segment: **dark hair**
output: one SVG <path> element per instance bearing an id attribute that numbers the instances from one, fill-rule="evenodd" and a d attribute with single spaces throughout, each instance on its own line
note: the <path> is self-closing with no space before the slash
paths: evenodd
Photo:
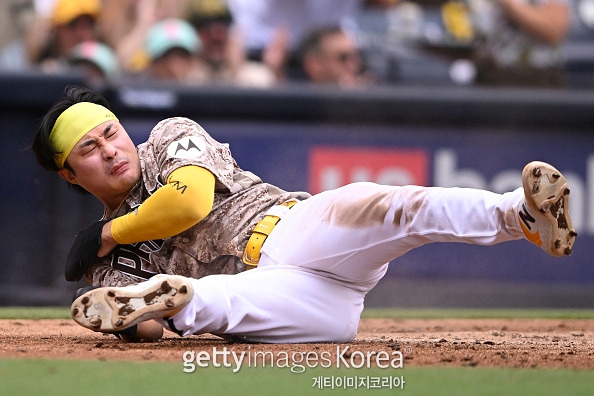
<path id="1" fill-rule="evenodd" d="M 66 109 L 75 104 L 81 102 L 89 102 L 101 105 L 111 110 L 108 102 L 101 94 L 85 87 L 77 86 L 67 86 L 64 91 L 64 98 L 54 104 L 46 114 L 42 118 L 34 138 L 31 148 L 35 155 L 37 162 L 45 169 L 51 171 L 59 171 L 60 169 L 55 162 L 57 154 L 59 154 L 50 142 L 49 137 L 52 130 L 57 119 Z M 77 185 L 71 185 L 76 191 L 87 192 L 83 188 Z M 64 167 L 74 173 L 66 162 Z"/>
<path id="2" fill-rule="evenodd" d="M 300 58 L 302 59 L 309 54 L 318 52 L 321 48 L 321 44 L 324 39 L 328 36 L 336 34 L 344 33 L 343 29 L 337 25 L 332 25 L 328 26 L 324 26 L 311 30 L 303 39 L 300 44 L 299 49 Z"/>

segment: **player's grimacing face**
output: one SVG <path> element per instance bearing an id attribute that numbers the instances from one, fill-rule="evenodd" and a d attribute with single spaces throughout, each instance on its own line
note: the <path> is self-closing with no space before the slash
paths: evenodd
<path id="1" fill-rule="evenodd" d="M 73 171 L 66 179 L 70 182 L 81 186 L 102 201 L 108 208 L 115 209 L 123 200 L 140 179 L 140 163 L 136 147 L 123 127 L 118 121 L 110 120 L 99 125 L 84 135 L 76 144 L 68 156 L 66 161 Z"/>

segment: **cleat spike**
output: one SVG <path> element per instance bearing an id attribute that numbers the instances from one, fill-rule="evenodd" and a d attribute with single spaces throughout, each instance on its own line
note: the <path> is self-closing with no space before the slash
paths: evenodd
<path id="1" fill-rule="evenodd" d="M 115 292 L 113 290 L 109 290 L 107 293 L 108 298 L 109 297 L 113 297 L 111 298 L 115 297 Z"/>
<path id="2" fill-rule="evenodd" d="M 188 292 L 187 287 L 184 285 L 177 291 L 182 294 L 187 294 Z"/>
<path id="3" fill-rule="evenodd" d="M 79 314 L 79 309 L 75 307 L 75 308 L 72 309 L 72 315 L 75 316 Z"/>
<path id="4" fill-rule="evenodd" d="M 534 184 L 532 188 L 532 192 L 535 193 L 536 193 L 540 190 L 540 186 L 538 184 Z"/>
<path id="5" fill-rule="evenodd" d="M 569 248 L 566 248 L 564 252 L 566 256 L 567 255 L 571 255 L 572 253 L 572 249 L 568 247 Z"/>
<path id="6" fill-rule="evenodd" d="M 174 307 L 175 304 L 174 303 L 171 299 L 167 299 L 165 302 L 165 305 L 170 308 Z"/>
<path id="7" fill-rule="evenodd" d="M 540 212 L 545 213 L 548 209 L 548 205 L 544 204 L 546 205 L 542 205 L 539 210 Z"/>
<path id="8" fill-rule="evenodd" d="M 561 241 L 562 240 L 558 239 L 556 240 L 554 245 L 555 249 L 559 249 L 561 246 Z"/>
<path id="9" fill-rule="evenodd" d="M 97 328 L 101 327 L 102 321 L 99 317 L 95 317 L 91 319 L 90 319 L 89 323 L 93 328 Z"/>
<path id="10" fill-rule="evenodd" d="M 116 327 L 120 327 L 122 326 L 124 322 L 123 318 L 119 318 L 116 322 L 115 325 Z"/>
<path id="11" fill-rule="evenodd" d="M 168 293 L 172 288 L 167 281 L 164 281 L 161 285 L 161 289 L 164 293 Z"/>
<path id="12" fill-rule="evenodd" d="M 560 178 L 562 176 L 558 173 L 554 173 L 551 175 L 555 180 Z"/>
<path id="13" fill-rule="evenodd" d="M 87 305 L 89 303 L 89 299 L 86 295 L 81 301 L 81 302 L 83 305 Z"/>
<path id="14" fill-rule="evenodd" d="M 541 175 L 541 169 L 539 167 L 535 167 L 533 171 L 533 175 L 536 177 L 540 177 Z"/>
<path id="15" fill-rule="evenodd" d="M 570 230 L 569 235 L 573 237 L 577 237 L 578 235 L 578 234 L 575 230 L 571 229 L 573 230 Z"/>
<path id="16" fill-rule="evenodd" d="M 563 195 L 569 195 L 570 193 L 570 189 L 568 188 L 566 188 L 563 193 Z"/>

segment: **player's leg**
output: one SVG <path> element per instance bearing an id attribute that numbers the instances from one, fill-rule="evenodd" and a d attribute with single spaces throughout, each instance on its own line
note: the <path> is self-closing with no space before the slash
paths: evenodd
<path id="1" fill-rule="evenodd" d="M 386 263 L 417 247 L 434 242 L 459 242 L 488 245 L 527 237 L 519 220 L 533 219 L 543 242 L 539 245 L 550 254 L 558 255 L 570 251 L 575 236 L 567 210 L 566 180 L 550 165 L 532 162 L 524 171 L 524 187 L 503 195 L 476 189 L 406 186 L 399 187 L 385 186 L 368 183 L 357 183 L 319 194 L 295 206 L 278 224 L 261 249 L 276 263 L 301 266 L 329 273 L 363 291 L 367 291 L 386 273 Z M 525 208 L 541 207 L 547 205 L 545 212 L 529 209 L 529 215 Z"/>
<path id="2" fill-rule="evenodd" d="M 80 297 L 72 304 L 72 318 L 83 326 L 97 331 L 110 332 L 140 323 L 145 320 L 169 317 L 160 321 L 166 326 L 185 335 L 205 333 L 234 336 L 248 341 L 271 343 L 320 342 L 347 342 L 356 335 L 360 314 L 363 307 L 363 295 L 329 278 L 294 267 L 282 266 L 270 266 L 235 275 L 212 275 L 198 280 L 169 275 L 159 275 L 138 285 L 122 287 L 108 287 L 93 290 Z"/>
<path id="3" fill-rule="evenodd" d="M 188 305 L 173 318 L 173 326 L 184 335 L 204 333 L 233 336 L 248 341 L 268 343 L 341 342 L 350 341 L 356 334 L 365 295 L 323 275 L 305 271 L 303 268 L 279 265 L 259 268 L 236 275 L 215 275 L 192 281 L 195 297 Z"/>
<path id="4" fill-rule="evenodd" d="M 328 273 L 362 291 L 370 290 L 384 274 L 387 269 L 387 263 L 415 248 L 434 242 L 461 242 L 487 245 L 521 238 L 521 231 L 514 208 L 518 207 L 523 197 L 521 190 L 501 195 L 482 190 L 409 186 L 386 186 L 369 183 L 355 183 L 335 190 L 324 192 L 298 204 L 279 222 L 261 250 L 275 262 L 308 268 Z M 261 262 L 260 267 L 268 263 Z"/>

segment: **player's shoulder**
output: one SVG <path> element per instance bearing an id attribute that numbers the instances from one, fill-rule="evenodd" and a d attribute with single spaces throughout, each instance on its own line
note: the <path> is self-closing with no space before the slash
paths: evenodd
<path id="1" fill-rule="evenodd" d="M 171 117 L 162 120 L 153 128 L 152 133 L 160 131 L 169 131 L 173 130 L 174 132 L 181 133 L 187 129 L 199 131 L 205 133 L 204 129 L 195 121 L 191 119 L 184 117 Z"/>
<path id="2" fill-rule="evenodd" d="M 195 121 L 185 117 L 172 117 L 160 121 L 151 131 L 147 142 L 148 142 L 154 145 L 167 144 L 173 141 L 189 136 L 197 136 L 210 137 L 206 131 Z"/>

